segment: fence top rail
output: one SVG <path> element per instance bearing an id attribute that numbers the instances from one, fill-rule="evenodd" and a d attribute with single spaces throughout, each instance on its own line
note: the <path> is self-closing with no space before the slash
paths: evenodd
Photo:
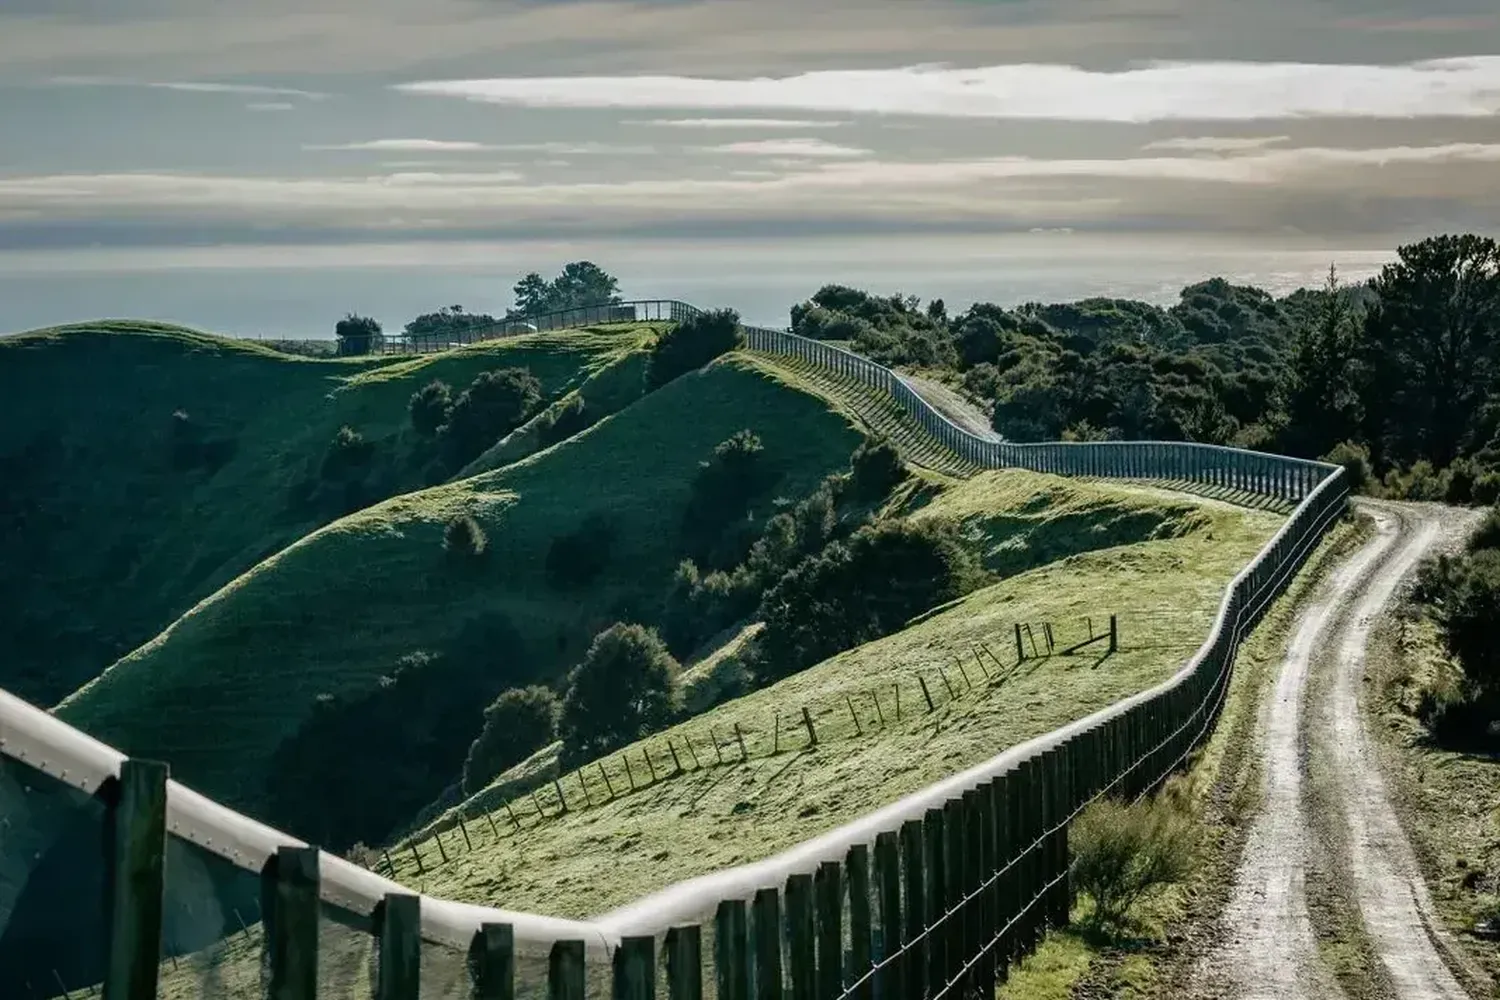
<path id="1" fill-rule="evenodd" d="M 1300 515 L 1345 489 L 1340 466 L 1203 444 L 1177 442 L 1101 442 L 1108 446 L 1166 445 L 1252 455 L 1316 469 L 1324 475 L 1277 534 L 1229 584 L 1209 636 L 1191 660 L 1170 679 L 1060 729 L 1012 747 L 990 759 L 771 858 L 678 883 L 590 921 L 576 921 L 423 897 L 422 913 L 423 937 L 464 949 L 481 923 L 510 923 L 519 947 L 546 946 L 558 940 L 583 940 L 591 951 L 612 949 L 623 935 L 659 932 L 687 917 L 700 915 L 718 899 L 749 897 L 758 888 L 782 883 L 787 875 L 812 871 L 823 861 L 839 859 L 854 844 L 872 842 L 877 833 L 895 828 L 955 794 L 1014 767 L 1019 762 L 1182 684 L 1211 652 L 1227 623 L 1234 595 L 1298 523 Z M 89 794 L 118 772 L 124 755 L 45 712 L 0 689 L 0 753 Z M 304 842 L 240 814 L 172 780 L 168 787 L 168 831 L 247 870 L 258 873 L 280 845 L 306 846 Z M 321 894 L 327 903 L 359 917 L 367 917 L 387 892 L 409 890 L 343 859 L 323 853 Z M 809 340 L 788 332 L 750 326 L 752 332 L 812 344 L 846 355 L 863 368 L 888 373 L 930 412 L 961 435 L 993 448 L 1027 449 L 1089 446 L 1087 442 L 1018 444 L 987 441 L 969 433 L 926 404 L 895 372 L 837 345 Z M 654 299 L 614 305 L 662 305 L 688 316 L 702 311 L 680 300 Z"/>

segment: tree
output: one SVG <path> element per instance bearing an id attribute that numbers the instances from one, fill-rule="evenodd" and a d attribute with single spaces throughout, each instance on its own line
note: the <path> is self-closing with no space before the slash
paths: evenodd
<path id="1" fill-rule="evenodd" d="M 1278 389 L 1277 404 L 1285 422 L 1282 433 L 1285 448 L 1296 455 L 1311 456 L 1323 454 L 1337 443 L 1351 439 L 1359 427 L 1361 412 L 1354 369 L 1359 347 L 1359 326 L 1351 295 L 1339 281 L 1336 268 L 1332 266 L 1312 316 L 1299 322 L 1293 335 L 1286 374 Z"/>
<path id="2" fill-rule="evenodd" d="M 442 344 L 452 341 L 461 341 L 472 331 L 496 326 L 500 322 L 492 315 L 467 313 L 461 305 L 444 306 L 436 312 L 423 314 L 406 324 L 404 331 L 406 337 L 413 340 L 436 341 Z"/>
<path id="3" fill-rule="evenodd" d="M 434 436 L 443 425 L 447 423 L 453 406 L 451 387 L 441 380 L 433 380 L 409 398 L 409 414 L 413 428 L 420 434 L 427 437 Z"/>
<path id="4" fill-rule="evenodd" d="M 1477 442 L 1479 416 L 1497 376 L 1497 346 L 1500 342 L 1500 247 L 1494 240 L 1474 235 L 1436 237 L 1398 248 L 1398 261 L 1386 266 L 1373 284 L 1379 300 L 1364 322 L 1364 358 L 1372 373 L 1364 403 L 1372 419 L 1372 433 L 1385 458 L 1407 463 L 1425 457 L 1440 469 Z"/>
<path id="5" fill-rule="evenodd" d="M 383 344 L 383 334 L 381 324 L 373 318 L 350 313 L 336 323 L 335 332 L 338 356 L 368 355 L 378 349 Z"/>
<path id="6" fill-rule="evenodd" d="M 516 305 L 510 315 L 523 317 L 556 311 L 613 304 L 621 301 L 618 291 L 618 280 L 591 261 L 578 261 L 566 264 L 559 275 L 549 282 L 536 272 L 527 273 L 513 288 Z"/>
<path id="7" fill-rule="evenodd" d="M 857 447 L 851 458 L 851 493 L 856 499 L 867 501 L 881 499 L 896 485 L 906 477 L 906 471 L 896 447 L 887 440 L 882 438 L 877 440 L 867 439 Z"/>
<path id="8" fill-rule="evenodd" d="M 647 364 L 646 379 L 648 388 L 655 389 L 684 373 L 700 368 L 719 356 L 742 345 L 744 340 L 739 314 L 731 309 L 721 309 L 698 314 L 666 330 L 654 345 Z"/>
<path id="9" fill-rule="evenodd" d="M 473 795 L 510 767 L 522 761 L 555 738 L 558 702 L 552 691 L 539 685 L 507 690 L 485 709 L 483 730 L 470 747 L 464 766 L 462 785 L 464 795 Z"/>
<path id="10" fill-rule="evenodd" d="M 595 637 L 584 658 L 569 674 L 558 725 L 569 762 L 582 761 L 628 744 L 670 723 L 677 705 L 679 666 L 655 631 L 636 624 L 616 623 Z"/>
<path id="11" fill-rule="evenodd" d="M 521 368 L 508 368 L 480 373 L 453 405 L 444 430 L 460 464 L 471 460 L 526 419 L 541 401 L 541 384 L 529 370 Z"/>

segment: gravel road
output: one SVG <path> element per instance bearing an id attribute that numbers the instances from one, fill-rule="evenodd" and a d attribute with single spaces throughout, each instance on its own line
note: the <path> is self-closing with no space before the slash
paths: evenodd
<path id="1" fill-rule="evenodd" d="M 1359 700 L 1365 654 L 1373 624 L 1422 559 L 1465 533 L 1474 522 L 1474 513 L 1439 506 L 1360 501 L 1376 521 L 1376 533 L 1324 585 L 1301 616 L 1274 690 L 1262 709 L 1259 752 L 1263 777 L 1263 801 L 1251 824 L 1229 902 L 1221 918 L 1220 945 L 1199 964 L 1198 987 L 1206 995 L 1246 1000 L 1320 1000 L 1344 995 L 1321 960 L 1307 904 L 1306 885 L 1310 876 L 1342 879 L 1382 969 L 1375 978 L 1389 985 L 1395 1000 L 1469 1000 L 1446 963 L 1428 895 L 1410 847 L 1398 823 L 1361 716 Z M 1335 779 L 1330 796 L 1307 795 L 1308 761 L 1313 755 L 1329 762 Z M 1313 705 L 1306 696 L 1313 686 L 1329 693 Z"/>

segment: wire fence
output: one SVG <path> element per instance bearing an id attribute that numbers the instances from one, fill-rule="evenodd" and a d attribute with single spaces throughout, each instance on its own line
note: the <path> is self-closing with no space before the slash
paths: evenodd
<path id="1" fill-rule="evenodd" d="M 946 997 L 988 988 L 1069 914 L 1068 822 L 1099 795 L 1139 798 L 1185 762 L 1214 724 L 1223 702 L 1239 643 L 1347 504 L 1343 470 L 1322 464 L 1190 443 L 1138 442 L 1015 444 L 974 438 L 931 409 L 895 373 L 835 347 L 775 331 L 749 330 L 751 347 L 807 358 L 890 393 L 932 437 L 982 467 L 1016 466 L 1066 475 L 1177 481 L 1279 497 L 1297 504 L 1280 531 L 1230 584 L 1207 640 L 1170 680 L 925 788 L 775 857 L 690 880 L 590 921 L 569 921 L 429 898 L 250 820 L 167 780 L 165 765 L 128 759 L 2 691 L 0 694 L 0 996 L 76 996 L 103 982 L 111 997 L 145 1000 L 174 976 L 196 976 L 174 996 L 333 998 L 375 995 L 383 999 L 535 996 L 577 998 L 605 991 L 616 997 L 843 998 Z M 1034 622 L 1014 632 L 1022 653 L 1061 645 Z M 721 732 L 712 745 L 674 743 L 679 768 L 700 749 L 723 751 L 729 739 Z M 809 710 L 806 737 L 829 739 Z M 681 319 L 692 307 L 665 301 L 665 312 Z"/>

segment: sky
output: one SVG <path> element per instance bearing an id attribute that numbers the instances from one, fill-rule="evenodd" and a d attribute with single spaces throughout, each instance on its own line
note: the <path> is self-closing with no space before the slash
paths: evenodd
<path id="1" fill-rule="evenodd" d="M 0 331 L 103 315 L 166 318 L 242 333 L 316 337 L 346 310 L 374 312 L 390 326 L 443 303 L 499 312 L 519 274 L 591 258 L 618 275 L 628 297 L 676 296 L 784 323 L 786 308 L 829 279 L 963 302 L 1124 293 L 1169 301 L 1180 283 L 1219 272 L 1294 288 L 1337 262 L 1353 277 L 1374 271 L 1398 244 L 1438 232 L 1500 229 L 1500 16 L 1491 0 L 652 0 L 0 0 Z"/>

